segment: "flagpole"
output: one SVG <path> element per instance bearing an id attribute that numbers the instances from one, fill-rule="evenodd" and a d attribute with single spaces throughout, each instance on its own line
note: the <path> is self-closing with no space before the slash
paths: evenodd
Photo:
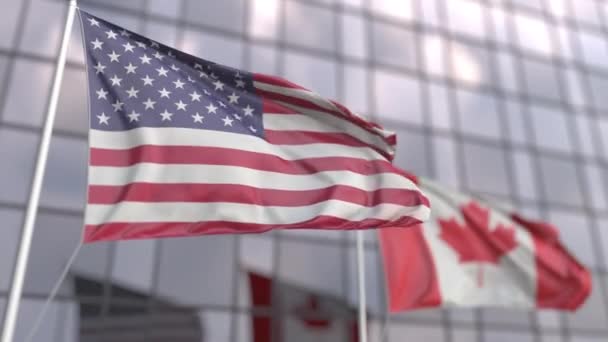
<path id="1" fill-rule="evenodd" d="M 367 321 L 366 300 L 365 269 L 364 248 L 363 243 L 364 237 L 362 229 L 356 232 L 357 265 L 358 273 L 358 287 L 359 309 L 358 317 L 359 333 L 359 342 L 367 342 Z"/>
<path id="2" fill-rule="evenodd" d="M 56 69 L 41 139 L 39 145 L 37 161 L 31 186 L 30 195 L 23 225 L 21 239 L 15 264 L 8 302 L 5 314 L 1 342 L 13 342 L 17 317 L 32 240 L 42 186 L 55 117 L 56 115 L 60 91 L 67 55 L 68 46 L 77 7 L 77 0 L 70 0 L 60 51 L 57 61 Z"/>

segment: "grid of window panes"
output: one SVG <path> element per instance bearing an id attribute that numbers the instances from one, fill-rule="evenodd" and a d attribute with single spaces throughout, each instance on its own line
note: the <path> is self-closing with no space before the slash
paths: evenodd
<path id="1" fill-rule="evenodd" d="M 601 342 L 608 337 L 608 3 L 597 0 L 100 0 L 80 0 L 80 7 L 171 46 L 230 66 L 281 75 L 342 103 L 399 133 L 397 164 L 418 174 L 502 202 L 530 216 L 549 220 L 560 227 L 563 241 L 593 272 L 593 293 L 577 314 L 495 310 L 430 310 L 387 316 L 383 278 L 374 232 L 366 232 L 366 258 L 371 341 L 467 341 Z M 162 311 L 153 298 L 168 300 L 198 313 L 205 341 L 251 341 L 251 315 L 290 315 L 251 307 L 245 269 L 253 269 L 314 292 L 326 293 L 356 307 L 356 271 L 353 233 L 294 231 L 256 235 L 207 237 L 92 244 L 84 247 L 71 271 L 103 283 L 97 294 L 85 299 L 97 307 L 101 328 L 117 303 L 128 308 L 130 301 L 111 291 L 115 284 L 133 289 L 150 299 L 131 302 L 152 317 Z M 67 6 L 62 0 L 0 0 L 0 313 L 4 308 L 43 118 Z M 80 30 L 74 29 L 44 187 L 17 332 L 19 341 L 24 337 L 60 271 L 80 237 L 86 180 L 87 136 L 85 78 Z M 78 341 L 78 307 L 73 282 L 66 281 L 36 336 L 37 341 Z M 164 326 L 151 319 L 149 330 Z"/>

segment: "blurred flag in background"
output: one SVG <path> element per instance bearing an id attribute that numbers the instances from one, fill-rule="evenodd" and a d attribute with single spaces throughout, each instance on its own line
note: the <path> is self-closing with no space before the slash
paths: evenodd
<path id="1" fill-rule="evenodd" d="M 581 265 L 560 243 L 557 230 L 547 223 L 530 221 L 515 214 L 506 213 L 490 205 L 427 180 L 419 179 L 419 185 L 429 197 L 433 209 L 430 220 L 411 229 L 390 228 L 379 230 L 390 302 L 390 310 L 394 312 L 426 307 L 449 306 L 472 307 L 482 306 L 497 307 L 548 308 L 575 310 L 585 301 L 591 290 L 590 272 Z"/>

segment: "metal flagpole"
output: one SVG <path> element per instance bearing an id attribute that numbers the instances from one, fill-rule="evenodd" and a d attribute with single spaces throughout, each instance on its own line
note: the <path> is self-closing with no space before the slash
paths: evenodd
<path id="1" fill-rule="evenodd" d="M 359 309 L 358 321 L 359 329 L 359 342 L 367 342 L 367 322 L 366 301 L 365 268 L 364 249 L 363 242 L 364 238 L 363 231 L 359 230 L 356 233 L 357 264 L 358 274 L 358 287 Z"/>
<path id="2" fill-rule="evenodd" d="M 5 315 L 1 342 L 12 342 L 15 330 L 16 322 L 31 244 L 33 235 L 40 195 L 42 187 L 52 131 L 56 114 L 62 80 L 66 61 L 68 46 L 77 7 L 77 0 L 70 0 L 67 18 L 65 25 L 62 42 L 58 59 L 50 98 L 41 139 L 39 146 L 37 161 L 31 187 L 29 200 L 22 230 L 21 240 L 13 273 L 12 283 Z"/>

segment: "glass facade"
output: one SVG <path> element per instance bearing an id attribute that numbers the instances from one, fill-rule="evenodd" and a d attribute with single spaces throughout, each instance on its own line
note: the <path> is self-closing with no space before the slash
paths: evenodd
<path id="1" fill-rule="evenodd" d="M 135 0 L 79 0 L 81 8 L 174 47 L 229 66 L 280 75 L 338 101 L 398 132 L 398 165 L 416 173 L 510 206 L 529 216 L 549 220 L 559 227 L 563 241 L 593 272 L 593 291 L 587 303 L 576 313 L 510 311 L 493 309 L 426 310 L 387 316 L 382 268 L 374 232 L 366 232 L 366 255 L 371 341 L 469 341 L 600 342 L 608 337 L 608 3 L 597 0 Z M 356 272 L 353 232 L 292 231 L 255 235 L 206 237 L 93 244 L 84 246 L 34 340 L 39 341 L 105 341 L 109 334 L 95 333 L 124 312 L 137 312 L 133 325 L 141 334 L 128 335 L 123 341 L 150 341 L 149 337 L 183 331 L 171 341 L 253 341 L 252 317 L 273 317 L 292 314 L 253 306 L 245 270 L 256 270 L 290 284 L 334 298 L 356 308 Z M 4 309 L 45 110 L 68 3 L 58 0 L 0 0 L 0 299 L 0 314 Z M 80 236 L 85 198 L 87 151 L 87 124 L 84 61 L 79 28 L 74 29 L 29 265 L 16 339 L 22 341 Z M 77 290 L 79 278 L 97 285 L 83 295 Z"/>

